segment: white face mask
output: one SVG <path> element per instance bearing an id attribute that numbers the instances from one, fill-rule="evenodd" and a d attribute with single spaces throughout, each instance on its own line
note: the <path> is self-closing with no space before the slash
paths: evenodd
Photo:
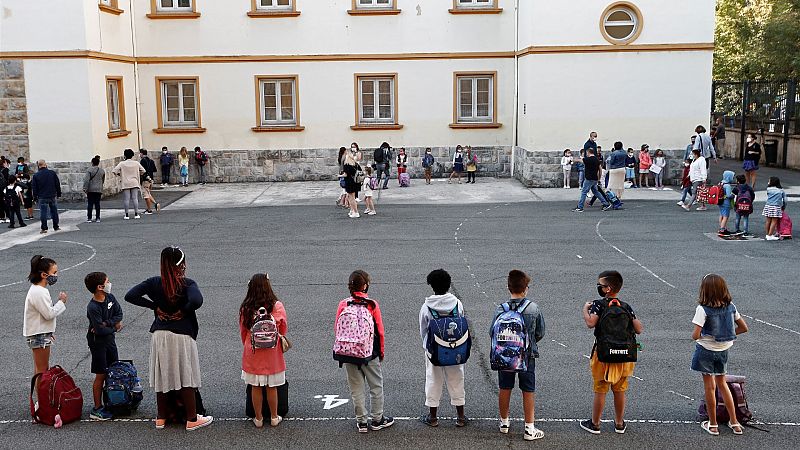
<path id="1" fill-rule="evenodd" d="M 753 139 L 749 137 L 746 140 L 747 143 L 752 143 L 753 141 Z"/>
<path id="2" fill-rule="evenodd" d="M 106 294 L 111 294 L 112 287 L 112 283 L 110 282 L 108 282 L 104 285 L 103 290 Z"/>

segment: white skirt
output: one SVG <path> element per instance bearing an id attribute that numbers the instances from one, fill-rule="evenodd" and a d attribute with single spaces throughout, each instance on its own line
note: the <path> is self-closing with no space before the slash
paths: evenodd
<path id="1" fill-rule="evenodd" d="M 277 387 L 285 384 L 285 371 L 270 375 L 257 375 L 248 373 L 243 370 L 242 371 L 241 379 L 244 380 L 246 384 L 253 386 L 258 386 Z"/>
<path id="2" fill-rule="evenodd" d="M 164 330 L 158 330 L 152 333 L 149 371 L 150 385 L 157 393 L 164 393 L 188 387 L 201 388 L 201 377 L 198 352 L 196 342 L 191 336 L 179 334 Z"/>

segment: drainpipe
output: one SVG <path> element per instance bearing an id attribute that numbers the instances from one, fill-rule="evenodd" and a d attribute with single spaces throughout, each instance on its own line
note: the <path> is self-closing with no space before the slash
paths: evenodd
<path id="1" fill-rule="evenodd" d="M 134 21 L 135 15 L 134 6 L 135 0 L 130 0 L 129 6 L 132 54 L 134 61 L 134 81 L 135 103 L 136 117 L 137 149 L 143 148 L 142 143 L 141 120 L 139 80 L 139 70 L 137 58 L 136 43 L 135 20 Z"/>
<path id="2" fill-rule="evenodd" d="M 515 150 L 518 144 L 518 132 L 519 110 L 519 29 L 519 0 L 515 0 L 514 16 L 515 24 L 514 60 L 514 94 L 513 109 L 511 161 L 510 174 L 513 179 L 515 173 Z"/>

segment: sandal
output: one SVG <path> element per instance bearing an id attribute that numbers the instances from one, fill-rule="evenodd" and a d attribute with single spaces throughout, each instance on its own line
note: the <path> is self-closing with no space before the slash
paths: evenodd
<path id="1" fill-rule="evenodd" d="M 719 436 L 718 425 L 710 425 L 710 421 L 703 421 L 701 424 L 701 428 L 711 435 L 715 436 Z"/>
<path id="2" fill-rule="evenodd" d="M 465 416 L 463 417 L 458 417 L 456 420 L 456 426 L 459 427 L 463 427 L 467 425 L 471 421 Z"/>
<path id="3" fill-rule="evenodd" d="M 742 435 L 743 433 L 743 429 L 740 423 L 733 424 L 730 422 L 727 423 L 728 427 L 732 430 L 735 435 Z"/>
<path id="4" fill-rule="evenodd" d="M 422 416 L 420 416 L 419 421 L 424 424 L 431 427 L 438 427 L 439 423 L 438 424 L 438 419 L 433 419 L 430 414 L 426 414 Z"/>

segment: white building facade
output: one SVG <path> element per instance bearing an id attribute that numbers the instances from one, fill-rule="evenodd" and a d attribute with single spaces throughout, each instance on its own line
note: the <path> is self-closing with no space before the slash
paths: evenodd
<path id="1" fill-rule="evenodd" d="M 599 131 L 602 143 L 623 140 L 628 147 L 647 142 L 652 148 L 683 149 L 694 127 L 709 120 L 715 3 L 711 0 L 634 0 L 622 2 L 603 0 L 279 0 L 2 0 L 0 7 L 0 49 L 4 70 L 0 75 L 0 153 L 59 161 L 87 161 L 95 154 L 112 161 L 124 148 L 201 147 L 219 160 L 215 181 L 294 179 L 325 179 L 335 174 L 335 151 L 353 141 L 370 150 L 386 140 L 395 147 L 434 148 L 443 159 L 457 143 L 484 149 L 491 175 L 512 175 L 514 149 L 539 152 L 579 147 L 592 130 Z M 297 165 L 277 168 L 280 161 Z"/>

